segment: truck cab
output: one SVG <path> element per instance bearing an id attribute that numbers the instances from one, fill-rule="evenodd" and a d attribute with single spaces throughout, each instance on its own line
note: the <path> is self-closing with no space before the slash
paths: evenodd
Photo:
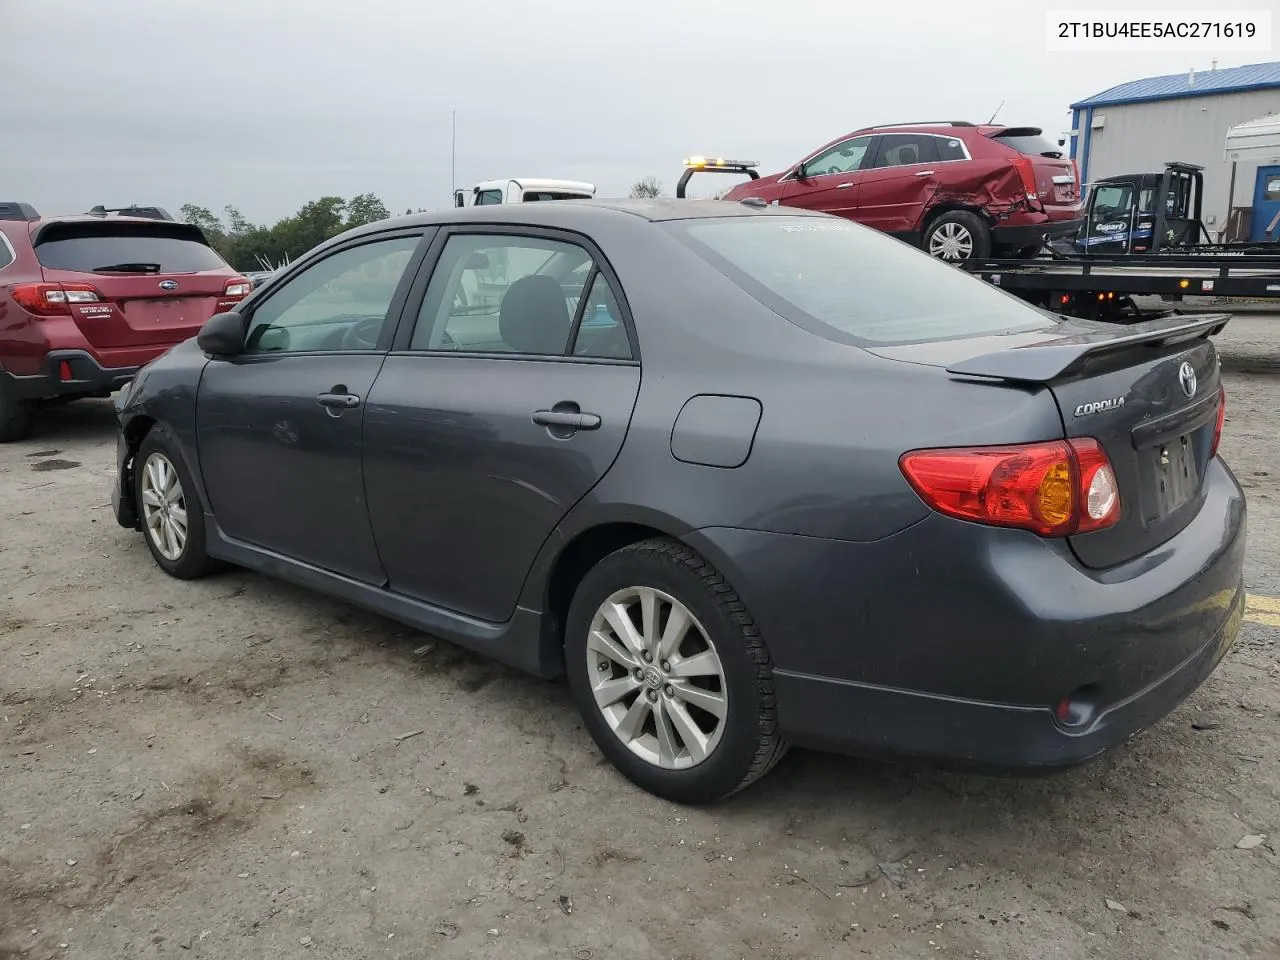
<path id="1" fill-rule="evenodd" d="M 1174 248 L 1188 248 L 1209 240 L 1201 219 L 1203 184 L 1202 168 L 1192 164 L 1170 162 L 1162 172 L 1116 175 L 1091 184 L 1082 230 L 1074 245 L 1076 252 L 1098 255 L 1153 253 Z"/>
<path id="2" fill-rule="evenodd" d="M 482 181 L 469 190 L 457 189 L 454 193 L 454 207 L 571 199 L 592 199 L 595 195 L 596 189 L 593 184 L 579 181 L 539 178 L 511 178 Z"/>

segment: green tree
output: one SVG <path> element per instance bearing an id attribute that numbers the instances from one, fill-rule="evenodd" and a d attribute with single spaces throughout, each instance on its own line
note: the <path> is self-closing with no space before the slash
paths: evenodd
<path id="1" fill-rule="evenodd" d="M 651 175 L 640 178 L 631 186 L 630 197 L 635 198 L 657 198 L 662 196 L 663 190 L 662 182 L 657 177 Z"/>
<path id="2" fill-rule="evenodd" d="M 371 193 L 365 193 L 353 197 L 346 203 L 346 227 L 350 228 L 388 219 L 391 215 L 387 207 L 378 197 Z"/>

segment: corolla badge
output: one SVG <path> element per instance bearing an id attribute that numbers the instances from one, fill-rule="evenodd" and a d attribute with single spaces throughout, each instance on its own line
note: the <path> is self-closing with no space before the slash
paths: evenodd
<path id="1" fill-rule="evenodd" d="M 1186 397 L 1190 398 L 1194 397 L 1197 390 L 1197 378 L 1193 366 L 1188 362 L 1183 362 L 1180 367 L 1178 373 L 1178 377 L 1181 388 Z"/>
<path id="2" fill-rule="evenodd" d="M 1123 407 L 1125 400 L 1124 396 L 1116 397 L 1077 405 L 1073 411 L 1074 417 L 1082 417 Z"/>
<path id="3" fill-rule="evenodd" d="M 170 279 L 160 281 L 159 287 L 164 290 L 170 291 L 178 288 L 178 283 Z"/>

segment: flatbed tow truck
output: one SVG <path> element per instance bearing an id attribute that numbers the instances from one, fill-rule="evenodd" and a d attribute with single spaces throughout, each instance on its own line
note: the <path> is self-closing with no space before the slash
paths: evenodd
<path id="1" fill-rule="evenodd" d="M 1081 233 L 1076 239 L 1045 247 L 1036 257 L 1020 259 L 972 259 L 956 265 L 1013 294 L 1056 313 L 1120 322 L 1132 322 L 1174 312 L 1176 308 L 1143 311 L 1132 298 L 1153 295 L 1175 303 L 1187 296 L 1263 299 L 1280 298 L 1280 243 L 1212 243 L 1202 221 L 1203 168 L 1173 161 L 1162 172 L 1114 176 L 1092 184 Z"/>
<path id="2" fill-rule="evenodd" d="M 958 262 L 956 266 L 1034 304 L 1057 313 L 1116 322 L 1134 322 L 1176 312 L 1176 308 L 1142 310 L 1132 298 L 1156 296 L 1175 304 L 1186 296 L 1263 299 L 1280 298 L 1280 243 L 1212 243 L 1202 221 L 1203 168 L 1188 163 L 1170 162 L 1159 172 L 1115 176 L 1092 183 L 1080 236 L 1045 247 L 1036 257 L 1013 259 L 975 259 Z M 688 183 L 695 173 L 735 174 L 757 179 L 756 162 L 691 156 L 676 187 L 676 198 L 686 198 Z"/>

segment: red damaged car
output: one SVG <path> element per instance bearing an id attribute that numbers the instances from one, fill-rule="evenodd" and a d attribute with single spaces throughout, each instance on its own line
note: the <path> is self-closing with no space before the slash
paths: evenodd
<path id="1" fill-rule="evenodd" d="M 783 172 L 738 184 L 723 197 L 729 200 L 757 199 L 774 204 L 802 207 L 837 215 L 886 232 L 947 260 L 1032 255 L 1045 241 L 1075 236 L 1082 212 L 1077 166 L 1037 128 L 956 122 L 871 126 L 833 140 Z"/>

